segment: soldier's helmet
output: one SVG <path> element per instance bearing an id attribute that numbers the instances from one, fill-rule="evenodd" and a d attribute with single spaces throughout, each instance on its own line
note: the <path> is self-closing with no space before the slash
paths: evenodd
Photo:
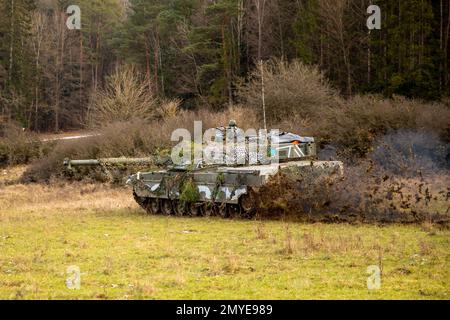
<path id="1" fill-rule="evenodd" d="M 230 120 L 229 123 L 229 127 L 234 128 L 232 127 L 237 127 L 237 123 L 236 120 Z"/>

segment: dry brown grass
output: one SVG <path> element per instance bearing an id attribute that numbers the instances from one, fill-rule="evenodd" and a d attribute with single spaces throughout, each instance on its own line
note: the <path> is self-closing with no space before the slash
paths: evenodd
<path id="1" fill-rule="evenodd" d="M 53 214 L 75 214 L 78 212 L 97 210 L 103 211 L 123 209 L 137 209 L 138 207 L 135 203 L 131 194 L 131 190 L 121 187 L 114 187 L 107 185 L 79 183 L 58 183 L 50 185 L 32 184 L 18 184 L 1 187 L 0 198 L 0 220 L 7 219 L 12 217 L 11 212 L 15 213 L 14 217 L 19 217 L 24 213 L 23 219 L 27 219 L 31 216 L 45 216 Z"/>
<path id="2" fill-rule="evenodd" d="M 20 179 L 25 171 L 26 171 L 27 167 L 26 165 L 21 165 L 17 166 L 11 166 L 0 169 L 0 187 L 4 185 L 10 184 L 14 183 Z"/>
<path id="3" fill-rule="evenodd" d="M 285 229 L 286 237 L 284 243 L 284 247 L 282 251 L 283 254 L 289 255 L 293 253 L 294 253 L 295 247 L 295 241 L 293 240 L 292 233 L 288 224 L 287 226 L 286 224 Z"/>
<path id="4" fill-rule="evenodd" d="M 255 226 L 256 239 L 261 240 L 266 239 L 268 236 L 267 231 L 266 231 L 264 223 L 263 224 L 260 220 Z"/>
<path id="5" fill-rule="evenodd" d="M 52 146 L 51 142 L 47 144 L 42 143 L 36 134 L 23 130 L 21 126 L 13 123 L 0 123 L 0 167 L 4 167 L 10 165 L 24 164 L 44 156 L 48 153 Z"/>

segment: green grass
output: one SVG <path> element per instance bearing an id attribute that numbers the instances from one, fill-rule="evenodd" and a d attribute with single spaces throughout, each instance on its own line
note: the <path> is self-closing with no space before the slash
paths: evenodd
<path id="1" fill-rule="evenodd" d="M 191 219 L 148 216 L 133 207 L 114 210 L 86 209 L 70 211 L 53 209 L 48 212 L 4 211 L 0 216 L 0 298 L 9 299 L 294 299 L 449 299 L 450 283 L 449 231 L 429 227 L 392 225 L 384 227 L 369 225 L 337 225 L 288 223 L 280 221 L 260 222 L 198 218 Z M 367 266 L 382 264 L 381 290 L 367 290 Z M 69 290 L 65 284 L 67 266 L 78 265 L 82 273 L 80 290 Z"/>

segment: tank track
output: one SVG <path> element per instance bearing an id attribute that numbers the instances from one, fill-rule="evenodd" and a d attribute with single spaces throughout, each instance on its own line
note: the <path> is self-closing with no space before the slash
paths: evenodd
<path id="1" fill-rule="evenodd" d="M 214 217 L 252 219 L 256 213 L 256 203 L 252 198 L 248 197 L 242 198 L 239 204 L 215 203 L 207 202 L 182 204 L 180 201 L 176 200 L 140 197 L 133 193 L 134 198 L 141 208 L 151 215 L 175 216 L 198 217 Z"/>

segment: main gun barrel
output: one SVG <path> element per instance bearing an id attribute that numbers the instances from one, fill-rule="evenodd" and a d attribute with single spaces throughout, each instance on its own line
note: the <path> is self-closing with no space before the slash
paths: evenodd
<path id="1" fill-rule="evenodd" d="M 72 166 L 93 166 L 109 164 L 114 165 L 124 164 L 131 165 L 141 165 L 150 164 L 154 163 L 155 159 L 147 157 L 148 158 L 114 158 L 92 159 L 76 160 L 64 159 L 64 165 L 71 170 Z"/>

